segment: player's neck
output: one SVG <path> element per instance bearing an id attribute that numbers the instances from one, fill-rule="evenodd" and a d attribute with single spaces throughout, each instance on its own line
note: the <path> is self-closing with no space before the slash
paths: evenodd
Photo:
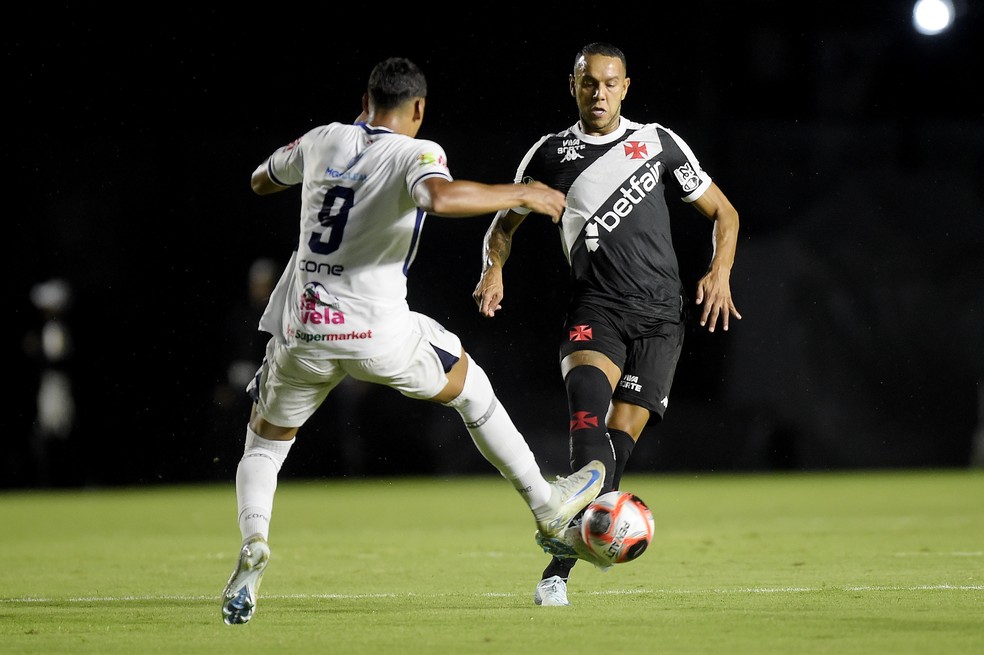
<path id="1" fill-rule="evenodd" d="M 371 125 L 377 127 L 384 127 L 396 133 L 415 137 L 419 129 L 422 118 L 422 112 L 411 106 L 404 106 L 393 109 L 381 110 L 374 110 L 370 111 L 367 122 Z"/>

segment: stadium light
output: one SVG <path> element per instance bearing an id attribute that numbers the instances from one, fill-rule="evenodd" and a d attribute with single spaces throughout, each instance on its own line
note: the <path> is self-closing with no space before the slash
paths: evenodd
<path id="1" fill-rule="evenodd" d="M 955 9 L 952 0 L 916 0 L 912 15 L 913 25 L 916 31 L 924 35 L 937 35 L 948 29 L 954 21 Z"/>

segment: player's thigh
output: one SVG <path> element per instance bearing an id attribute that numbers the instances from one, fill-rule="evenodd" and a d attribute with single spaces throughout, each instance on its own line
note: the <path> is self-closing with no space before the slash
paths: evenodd
<path id="1" fill-rule="evenodd" d="M 347 373 L 357 379 L 390 387 L 410 398 L 428 400 L 440 394 L 448 383 L 448 373 L 462 357 L 462 347 L 460 339 L 431 318 L 414 312 L 414 325 L 401 342 L 385 353 L 368 359 L 343 361 L 342 365 Z"/>
<path id="2" fill-rule="evenodd" d="M 337 360 L 311 360 L 299 357 L 290 349 L 271 340 L 264 362 L 258 373 L 253 397 L 258 415 L 268 422 L 281 427 L 298 427 L 303 425 L 317 410 L 331 391 L 346 377 L 346 373 L 339 365 Z"/>
<path id="3" fill-rule="evenodd" d="M 678 362 L 681 354 L 685 329 L 685 323 L 662 322 L 648 336 L 636 339 L 629 344 L 622 376 L 617 385 L 613 395 L 613 399 L 648 409 L 660 421 L 669 403 L 669 397 Z"/>
<path id="4" fill-rule="evenodd" d="M 616 367 L 621 368 L 627 355 L 625 339 L 617 323 L 618 318 L 611 309 L 585 304 L 581 304 L 569 309 L 562 328 L 559 354 L 563 369 L 572 365 L 584 363 L 576 360 L 580 358 L 591 358 L 590 354 L 578 355 L 585 351 L 603 354 Z"/>

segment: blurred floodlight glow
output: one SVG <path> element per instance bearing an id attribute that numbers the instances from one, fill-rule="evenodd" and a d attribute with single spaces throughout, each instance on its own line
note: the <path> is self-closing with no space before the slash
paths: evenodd
<path id="1" fill-rule="evenodd" d="M 936 35 L 948 29 L 954 20 L 954 7 L 951 0 L 916 0 L 913 11 L 913 27 L 920 33 L 926 35 Z"/>

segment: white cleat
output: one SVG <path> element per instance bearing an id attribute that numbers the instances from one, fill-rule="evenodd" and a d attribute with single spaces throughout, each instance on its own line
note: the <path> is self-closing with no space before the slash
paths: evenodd
<path id="1" fill-rule="evenodd" d="M 603 572 L 611 568 L 612 564 L 596 556 L 587 546 L 584 542 L 581 535 L 581 522 L 580 517 L 573 521 L 566 529 L 556 536 L 547 536 L 539 531 L 535 534 L 535 540 L 545 553 L 552 555 L 560 559 L 580 559 L 590 563 Z"/>
<path id="2" fill-rule="evenodd" d="M 594 460 L 567 477 L 559 477 L 551 483 L 551 498 L 547 505 L 534 513 L 539 532 L 548 537 L 555 537 L 561 534 L 574 517 L 578 515 L 600 492 L 605 476 L 605 465 L 598 460 Z"/>
<path id="3" fill-rule="evenodd" d="M 265 539 L 257 534 L 242 546 L 237 564 L 223 592 L 222 613 L 224 623 L 231 625 L 245 624 L 252 618 L 257 602 L 257 594 L 263 573 L 270 559 L 270 549 Z"/>
<path id="4" fill-rule="evenodd" d="M 560 576 L 553 576 L 542 580 L 537 584 L 534 596 L 534 604 L 538 606 L 566 606 L 570 605 L 567 596 L 567 583 Z"/>

